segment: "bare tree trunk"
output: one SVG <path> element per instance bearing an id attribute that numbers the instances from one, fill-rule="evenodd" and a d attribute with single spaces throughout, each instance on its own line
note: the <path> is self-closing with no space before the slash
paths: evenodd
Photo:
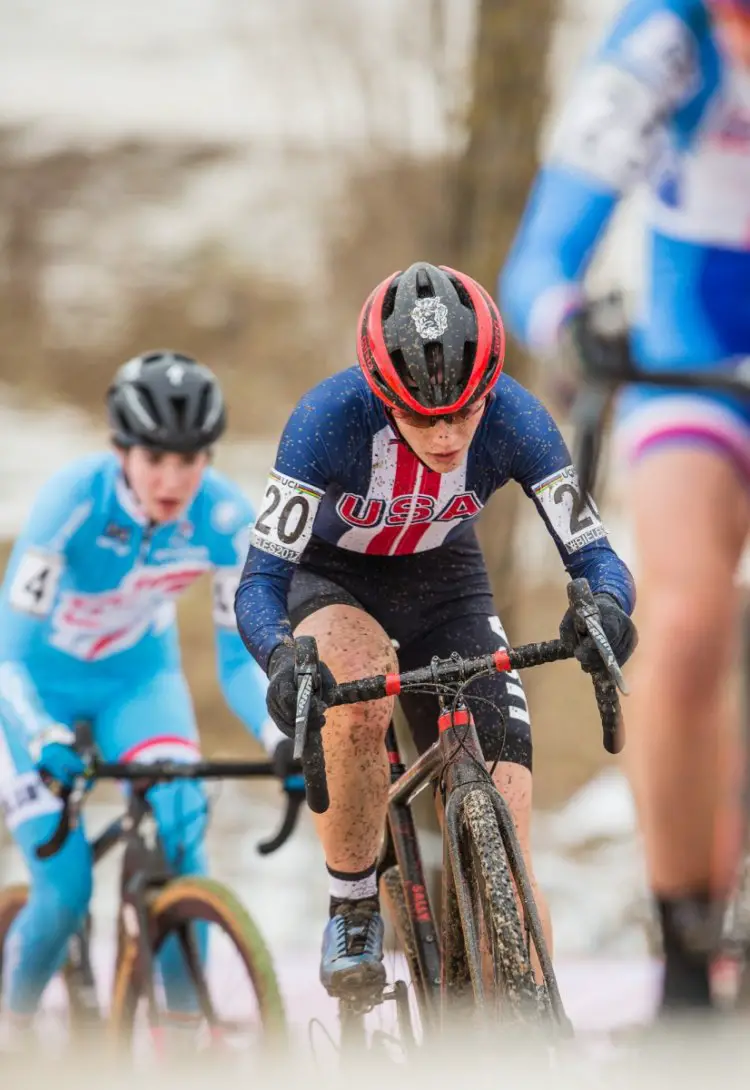
<path id="1" fill-rule="evenodd" d="M 455 250 L 458 267 L 472 275 L 494 295 L 497 275 L 515 232 L 537 164 L 538 135 L 547 99 L 546 64 L 557 7 L 555 0 L 478 0 L 477 38 L 472 77 L 473 93 L 467 117 L 467 146 L 457 171 L 454 217 Z M 499 608 L 512 629 L 515 590 L 513 546 L 519 496 L 518 489 L 509 489 L 495 497 L 480 532 Z M 510 347 L 507 369 L 521 382 L 529 383 L 530 361 L 517 349 Z"/>

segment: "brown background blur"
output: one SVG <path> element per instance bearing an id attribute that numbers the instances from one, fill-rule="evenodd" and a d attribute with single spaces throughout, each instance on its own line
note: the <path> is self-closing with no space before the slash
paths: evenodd
<path id="1" fill-rule="evenodd" d="M 274 436 L 300 394 L 320 378 L 353 363 L 357 314 L 367 293 L 381 278 L 419 258 L 455 266 L 480 279 L 491 293 L 535 170 L 539 128 L 545 109 L 546 65 L 557 3 L 553 0 L 479 0 L 463 54 L 455 47 L 471 5 L 439 0 L 387 5 L 393 18 L 376 28 L 382 66 L 368 54 L 344 2 L 288 7 L 295 33 L 306 42 L 305 93 L 333 115 L 356 95 L 361 119 L 354 134 L 321 128 L 313 142 L 282 135 L 244 142 L 215 136 L 119 134 L 40 139 L 34 124 L 8 119 L 0 131 L 0 380 L 33 405 L 67 401 L 101 416 L 104 391 L 116 365 L 138 352 L 165 345 L 194 354 L 216 369 L 226 387 L 232 435 Z M 194 187 L 246 170 L 249 187 L 270 162 L 289 180 L 277 199 L 288 204 L 287 237 L 296 233 L 302 203 L 313 210 L 317 255 L 311 259 L 302 235 L 297 252 L 284 233 L 285 208 L 278 207 L 280 250 L 262 262 L 209 227 L 193 239 L 170 244 L 174 209 Z M 535 728 L 537 804 L 556 805 L 605 763 L 589 683 L 570 665 L 559 665 L 526 678 Z M 564 573 L 551 571 L 549 584 L 527 586 L 514 569 L 520 494 L 512 485 L 484 513 L 482 533 L 501 613 L 514 643 L 554 635 L 565 605 Z M 253 746 L 225 708 L 216 684 L 207 586 L 190 591 L 180 608 L 185 659 L 208 752 Z M 420 126 L 420 108 L 405 108 L 412 76 L 430 89 L 429 116 L 442 134 L 439 140 L 412 139 Z M 535 388 L 535 374 L 516 346 L 510 345 L 507 367 L 511 374 Z M 284 83 L 299 64 L 284 55 L 267 69 L 272 93 Z M 238 215 L 236 234 L 250 238 L 264 227 L 261 208 L 257 216 Z M 333 56 L 347 79 L 332 90 L 322 59 Z M 252 65 L 265 43 L 248 39 L 247 65 Z M 243 40 L 230 26 L 235 52 Z M 244 4 L 251 13 L 262 2 Z"/>

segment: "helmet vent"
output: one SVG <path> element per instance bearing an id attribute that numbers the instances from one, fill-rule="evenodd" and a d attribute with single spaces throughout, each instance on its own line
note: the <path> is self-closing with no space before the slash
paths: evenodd
<path id="1" fill-rule="evenodd" d="M 451 282 L 462 305 L 474 313 L 470 295 L 463 284 L 458 280 L 454 278 L 451 278 Z"/>
<path id="2" fill-rule="evenodd" d="M 382 322 L 391 317 L 394 311 L 398 284 L 400 277 L 396 277 L 390 286 L 384 297 L 382 307 Z"/>
<path id="3" fill-rule="evenodd" d="M 463 358 L 464 376 L 467 381 L 471 373 L 475 359 L 477 346 L 475 341 L 467 340 L 464 344 Z"/>
<path id="4" fill-rule="evenodd" d="M 442 401 L 442 388 L 445 378 L 444 356 L 443 347 L 439 342 L 429 342 L 424 346 L 425 358 L 431 384 L 436 388 L 435 393 L 438 401 Z"/>
<path id="5" fill-rule="evenodd" d="M 151 392 L 146 386 L 138 384 L 136 389 L 139 399 L 144 405 L 151 419 L 159 426 L 163 425 L 162 414 L 159 412 L 156 401 Z"/>
<path id="6" fill-rule="evenodd" d="M 195 418 L 195 425 L 199 428 L 204 428 L 208 414 L 211 395 L 211 390 L 210 386 L 206 384 L 201 392 Z"/>
<path id="7" fill-rule="evenodd" d="M 173 396 L 170 400 L 178 430 L 182 432 L 186 430 L 187 397 L 182 396 Z"/>
<path id="8" fill-rule="evenodd" d="M 400 349 L 395 349 L 390 352 L 391 361 L 402 381 L 409 381 L 409 374 L 404 355 Z"/>
<path id="9" fill-rule="evenodd" d="M 416 292 L 418 298 L 433 297 L 435 293 L 431 279 L 425 269 L 421 268 L 416 271 Z"/>

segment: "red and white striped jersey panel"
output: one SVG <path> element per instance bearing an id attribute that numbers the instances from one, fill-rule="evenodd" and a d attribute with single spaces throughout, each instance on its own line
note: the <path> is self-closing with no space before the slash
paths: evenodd
<path id="1" fill-rule="evenodd" d="M 390 427 L 384 427 L 372 437 L 372 471 L 367 495 L 363 498 L 344 492 L 337 504 L 337 515 L 348 527 L 337 541 L 338 546 L 352 551 L 376 555 L 405 555 L 433 548 L 441 544 L 452 529 L 478 513 L 482 506 L 474 493 L 466 493 L 467 459 L 456 469 L 443 475 L 428 469 L 404 443 L 395 438 Z"/>

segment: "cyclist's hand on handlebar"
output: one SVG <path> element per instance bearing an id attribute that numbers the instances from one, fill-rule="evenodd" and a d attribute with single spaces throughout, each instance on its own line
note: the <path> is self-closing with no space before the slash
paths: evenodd
<path id="1" fill-rule="evenodd" d="M 41 779 L 53 794 L 60 794 L 71 790 L 76 779 L 85 773 L 85 763 L 75 749 L 75 735 L 71 730 L 59 723 L 40 733 L 31 743 L 31 752 Z"/>
<path id="2" fill-rule="evenodd" d="M 281 643 L 272 653 L 268 666 L 269 685 L 266 700 L 269 713 L 280 730 L 290 739 L 294 739 L 297 696 L 297 682 L 295 678 L 295 655 L 293 646 Z M 319 683 L 312 696 L 308 721 L 309 729 L 321 730 L 325 721 L 325 711 L 333 696 L 336 682 L 329 668 L 321 661 L 319 667 Z"/>
<path id="3" fill-rule="evenodd" d="M 637 645 L 637 631 L 632 620 L 615 599 L 607 593 L 596 593 L 593 598 L 599 610 L 602 627 L 618 663 L 621 667 L 629 658 Z M 560 637 L 563 645 L 572 650 L 585 671 L 590 673 L 601 669 L 603 665 L 601 654 L 587 630 L 584 622 L 576 616 L 571 606 L 566 612 L 560 626 Z"/>
<path id="4" fill-rule="evenodd" d="M 563 342 L 569 353 L 577 360 L 584 378 L 609 382 L 621 381 L 627 378 L 632 367 L 628 330 L 621 299 L 616 294 L 591 303 L 569 319 L 564 327 Z"/>
<path id="5" fill-rule="evenodd" d="M 570 331 L 571 323 L 578 312 L 573 311 L 565 318 L 557 333 L 554 349 L 544 353 L 544 365 L 541 375 L 544 401 L 554 411 L 565 417 L 568 416 L 579 392 L 581 381 L 581 367 L 577 351 L 570 348 L 571 336 Z"/>

